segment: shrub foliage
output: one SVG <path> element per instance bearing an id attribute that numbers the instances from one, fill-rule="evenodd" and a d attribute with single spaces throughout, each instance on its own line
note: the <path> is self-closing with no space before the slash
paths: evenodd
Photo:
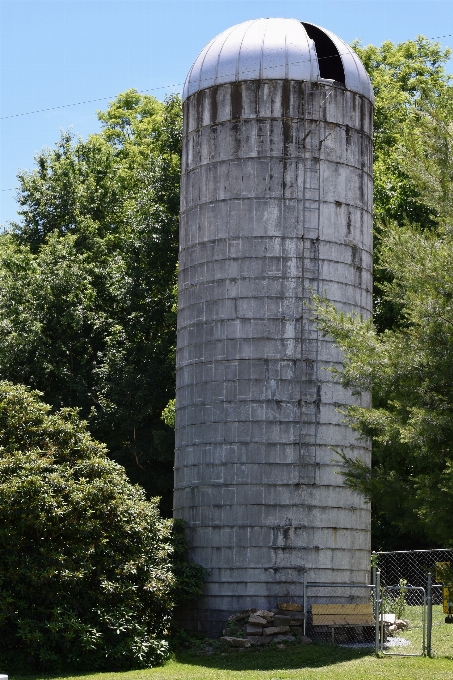
<path id="1" fill-rule="evenodd" d="M 171 522 L 160 517 L 156 500 L 147 501 L 143 489 L 130 484 L 122 467 L 108 458 L 104 446 L 93 440 L 74 410 L 63 409 L 53 414 L 40 398 L 40 393 L 3 381 L 0 385 L 0 551 L 0 654 L 4 663 L 21 661 L 30 669 L 65 667 L 99 669 L 126 669 L 153 665 L 165 657 L 167 646 L 163 638 L 169 623 L 173 579 L 170 565 L 171 551 Z"/>

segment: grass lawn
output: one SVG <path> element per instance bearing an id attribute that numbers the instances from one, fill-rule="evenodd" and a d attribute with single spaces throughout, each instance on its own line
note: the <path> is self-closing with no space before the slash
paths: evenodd
<path id="1" fill-rule="evenodd" d="M 89 680 L 366 680 L 453 680 L 453 658 L 440 658 L 394 657 L 376 658 L 370 651 L 344 648 L 323 644 L 315 644 L 310 646 L 271 650 L 236 651 L 225 654 L 218 653 L 207 656 L 198 656 L 188 653 L 180 654 L 160 668 L 146 670 L 116 673 L 102 673 L 90 675 L 64 676 L 10 676 L 11 680 Z"/>
<path id="2" fill-rule="evenodd" d="M 193 652 L 178 653 L 162 667 L 146 670 L 126 672 L 51 676 L 53 675 L 30 676 L 10 675 L 10 680 L 453 680 L 453 625 L 445 625 L 441 606 L 434 606 L 433 611 L 433 631 L 432 646 L 436 658 L 387 656 L 376 659 L 372 649 L 356 649 L 317 643 L 307 646 L 289 646 L 285 649 L 263 649 L 219 651 L 210 655 L 198 655 Z M 400 635 L 412 644 L 404 648 L 392 650 L 397 653 L 420 653 L 422 645 L 422 608 L 407 606 L 404 616 L 410 621 L 410 627 Z M 7 669 L 0 670 L 7 673 Z"/>

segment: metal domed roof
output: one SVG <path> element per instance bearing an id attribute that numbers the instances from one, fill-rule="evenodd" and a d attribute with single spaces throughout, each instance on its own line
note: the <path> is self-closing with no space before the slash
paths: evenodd
<path id="1" fill-rule="evenodd" d="M 370 80 L 361 61 L 349 45 L 328 30 L 295 19 L 270 18 L 247 21 L 231 27 L 217 36 L 202 50 L 189 72 L 184 86 L 183 99 L 198 91 L 218 84 L 259 79 L 287 79 L 314 82 L 325 80 L 334 80 L 343 84 L 347 89 L 361 94 L 373 102 L 374 98 Z"/>

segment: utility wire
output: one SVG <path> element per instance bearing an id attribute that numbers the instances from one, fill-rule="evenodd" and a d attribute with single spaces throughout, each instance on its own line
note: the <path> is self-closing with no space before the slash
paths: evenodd
<path id="1" fill-rule="evenodd" d="M 3 120 L 55 110 L 101 101 L 112 99 L 112 97 L 109 96 L 100 98 L 78 102 L 52 107 L 0 117 L 0 120 Z M 176 83 L 171 85 L 166 85 L 148 89 L 140 90 L 138 92 L 148 92 L 175 87 L 182 87 L 185 83 Z M 266 71 L 274 68 L 279 68 L 286 65 L 295 65 L 311 61 L 311 59 L 306 59 L 293 62 L 266 67 Z M 338 53 L 334 55 L 329 55 L 322 57 L 318 57 L 318 61 L 321 59 L 325 59 L 334 58 L 340 56 L 345 56 L 350 53 Z M 428 38 L 428 40 L 433 40 L 446 37 L 452 37 L 453 34 L 446 34 L 448 35 L 439 36 L 432 38 Z M 229 77 L 235 75 L 235 73 L 223 74 L 223 77 Z M 249 71 L 253 69 L 248 69 L 243 72 Z"/>
<path id="2" fill-rule="evenodd" d="M 105 97 L 73 103 L 69 104 L 46 108 L 38 110 L 14 114 L 8 116 L 0 117 L 0 120 L 5 120 L 11 118 L 23 116 L 65 108 L 90 103 L 112 99 L 112 97 L 109 96 Z M 162 89 L 179 86 L 182 84 L 177 82 L 177 84 L 157 87 L 143 90 L 138 91 L 140 92 L 149 92 Z"/>
<path id="3" fill-rule="evenodd" d="M 81 105 L 87 103 L 106 100 L 112 97 L 104 97 L 93 100 L 88 100 L 85 102 L 80 102 L 53 107 L 34 111 L 15 114 L 9 116 L 1 117 L 0 120 L 23 116 L 53 110 L 74 106 Z M 287 63 L 282 63 L 266 67 L 266 71 L 273 69 L 280 68 L 287 65 L 295 65 L 312 61 L 310 59 L 305 59 Z M 147 92 L 159 89 L 164 89 L 172 87 L 180 87 L 184 86 L 184 83 L 176 83 L 176 84 L 138 91 L 141 92 Z M 334 58 L 342 55 L 342 53 L 338 53 L 334 55 L 329 55 L 322 57 L 318 57 L 318 61 L 324 59 Z M 222 77 L 231 77 L 236 75 L 235 71 L 234 73 L 222 74 Z M 204 81 L 211 80 L 211 77 L 198 80 L 199 84 Z M 242 73 L 254 71 L 256 69 L 245 69 Z M 343 53 L 344 56 L 347 53 Z"/>

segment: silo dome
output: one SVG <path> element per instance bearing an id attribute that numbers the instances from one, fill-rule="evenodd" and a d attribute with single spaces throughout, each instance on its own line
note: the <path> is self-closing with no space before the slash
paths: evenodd
<path id="1" fill-rule="evenodd" d="M 229 28 L 217 36 L 202 50 L 189 72 L 184 86 L 183 100 L 200 90 L 222 84 L 248 80 L 278 80 L 285 79 L 312 82 L 331 80 L 343 85 L 347 89 L 362 95 L 373 102 L 373 92 L 370 80 L 361 61 L 350 46 L 330 31 L 310 23 L 284 18 L 262 18 L 244 22 Z"/>

